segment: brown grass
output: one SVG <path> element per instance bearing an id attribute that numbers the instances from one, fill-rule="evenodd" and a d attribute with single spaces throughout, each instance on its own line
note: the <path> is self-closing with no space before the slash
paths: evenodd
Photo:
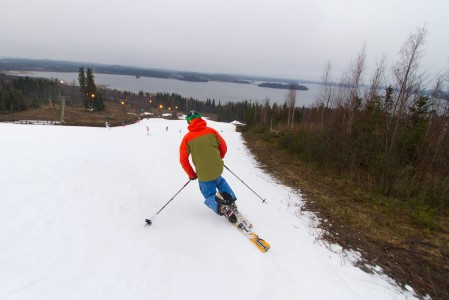
<path id="1" fill-rule="evenodd" d="M 66 105 L 64 111 L 64 125 L 77 126 L 87 126 L 104 127 L 106 121 L 113 126 L 120 126 L 123 122 L 128 124 L 136 121 L 137 116 L 134 114 L 125 113 L 123 109 L 120 105 L 112 103 L 107 103 L 105 111 L 95 112 L 89 112 L 79 105 Z M 31 108 L 23 111 L 11 113 L 3 114 L 0 113 L 0 121 L 36 120 L 42 120 L 55 121 L 59 122 L 61 114 L 61 107 L 58 103 L 52 106 L 44 105 L 37 108 Z"/>
<path id="2" fill-rule="evenodd" d="M 288 186 L 300 189 L 305 196 L 305 208 L 316 213 L 319 218 L 328 222 L 321 222 L 320 227 L 324 229 L 326 233 L 321 237 L 327 242 L 340 244 L 344 249 L 353 249 L 362 253 L 363 259 L 358 264 L 363 270 L 371 272 L 367 265 L 378 265 L 401 286 L 410 285 L 421 296 L 428 294 L 434 299 L 449 299 L 449 223 L 447 217 L 435 216 L 439 225 L 437 229 L 430 229 L 414 222 L 412 216 L 412 211 L 396 200 L 379 196 L 357 187 L 354 183 L 345 178 L 322 173 L 312 166 L 303 163 L 290 154 L 265 141 L 262 136 L 252 133 L 243 133 L 247 145 L 265 169 L 279 180 Z"/>

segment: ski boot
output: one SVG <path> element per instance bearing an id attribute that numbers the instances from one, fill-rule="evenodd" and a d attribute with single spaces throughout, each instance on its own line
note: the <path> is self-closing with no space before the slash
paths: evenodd
<path id="1" fill-rule="evenodd" d="M 224 215 L 228 221 L 232 223 L 236 223 L 237 221 L 237 217 L 232 208 L 232 205 L 220 204 L 219 204 L 218 208 L 219 214 Z"/>
<path id="2" fill-rule="evenodd" d="M 229 221 L 234 224 L 238 221 L 238 217 L 237 216 L 239 213 L 237 209 L 237 207 L 235 203 L 236 199 L 235 199 L 229 194 L 225 192 L 221 194 L 217 191 L 215 199 L 218 205 L 218 214 L 220 215 L 224 215 L 228 220 Z"/>

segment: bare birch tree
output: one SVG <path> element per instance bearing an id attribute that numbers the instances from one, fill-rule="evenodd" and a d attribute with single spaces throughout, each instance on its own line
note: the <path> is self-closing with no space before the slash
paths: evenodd
<path id="1" fill-rule="evenodd" d="M 386 58 L 384 55 L 381 59 L 376 62 L 376 69 L 375 69 L 373 77 L 371 79 L 370 85 L 365 97 L 365 98 L 369 100 L 374 100 L 378 98 L 379 94 L 379 92 L 384 84 L 385 62 Z"/>
<path id="2" fill-rule="evenodd" d="M 387 180 L 390 175 L 390 171 L 394 171 L 395 167 L 390 165 L 392 160 L 393 150 L 395 146 L 401 119 L 406 109 L 408 104 L 412 102 L 412 97 L 419 95 L 419 93 L 422 87 L 422 75 L 419 71 L 420 62 L 424 54 L 423 48 L 427 31 L 425 27 L 418 28 L 416 33 L 411 34 L 401 49 L 399 60 L 395 66 L 393 71 L 396 84 L 397 95 L 394 98 L 393 108 L 391 122 L 392 120 L 392 131 L 387 145 L 384 170 L 384 180 Z M 385 181 L 384 182 L 384 188 L 388 188 Z"/>
<path id="3" fill-rule="evenodd" d="M 293 129 L 294 125 L 294 114 L 296 103 L 296 84 L 292 84 L 287 94 L 286 95 L 286 100 L 288 111 L 288 117 L 287 124 L 290 129 Z"/>
<path id="4" fill-rule="evenodd" d="M 3 112 L 7 111 L 6 110 L 5 107 L 5 100 L 3 88 L 3 80 L 4 79 L 0 80 L 0 91 L 2 99 L 2 104 Z"/>
<path id="5" fill-rule="evenodd" d="M 330 77 L 331 67 L 331 62 L 328 62 L 325 67 L 324 74 L 323 72 L 322 79 L 322 87 L 320 90 L 319 108 L 321 108 L 320 127 L 320 131 L 324 130 L 323 129 L 323 125 L 324 113 L 328 108 L 330 102 L 333 97 L 334 91 L 331 81 Z"/>
<path id="6" fill-rule="evenodd" d="M 365 46 L 364 44 L 357 58 L 355 63 L 351 67 L 349 82 L 350 94 L 349 102 L 348 127 L 349 134 L 351 134 L 354 111 L 360 106 L 360 99 L 359 92 L 360 86 L 363 82 L 363 74 L 365 67 L 366 55 Z"/>

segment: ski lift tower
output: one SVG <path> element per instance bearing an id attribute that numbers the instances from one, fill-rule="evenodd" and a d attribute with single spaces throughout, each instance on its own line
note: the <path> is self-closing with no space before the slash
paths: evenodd
<path id="1" fill-rule="evenodd" d="M 64 116 L 65 102 L 66 101 L 65 96 L 61 96 L 60 90 L 60 86 L 58 90 L 58 101 L 62 102 L 61 103 L 61 108 L 60 121 L 60 125 L 63 125 Z M 62 79 L 59 83 L 59 87 L 61 84 L 62 86 L 63 82 Z"/>

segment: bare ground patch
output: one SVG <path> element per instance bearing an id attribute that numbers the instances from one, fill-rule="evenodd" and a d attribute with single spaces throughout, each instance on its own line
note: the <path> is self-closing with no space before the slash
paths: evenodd
<path id="1" fill-rule="evenodd" d="M 106 121 L 113 126 L 119 126 L 123 123 L 129 124 L 135 122 L 138 116 L 126 113 L 120 105 L 112 103 L 106 103 L 106 108 L 104 111 L 96 112 L 87 111 L 79 105 L 66 105 L 64 109 L 64 125 L 75 126 L 91 126 L 100 127 L 105 126 Z M 31 108 L 17 112 L 2 114 L 0 112 L 0 121 L 12 122 L 22 120 L 46 120 L 59 122 L 61 114 L 61 106 L 57 104 L 52 105 L 54 106 L 42 105 L 36 108 Z"/>

